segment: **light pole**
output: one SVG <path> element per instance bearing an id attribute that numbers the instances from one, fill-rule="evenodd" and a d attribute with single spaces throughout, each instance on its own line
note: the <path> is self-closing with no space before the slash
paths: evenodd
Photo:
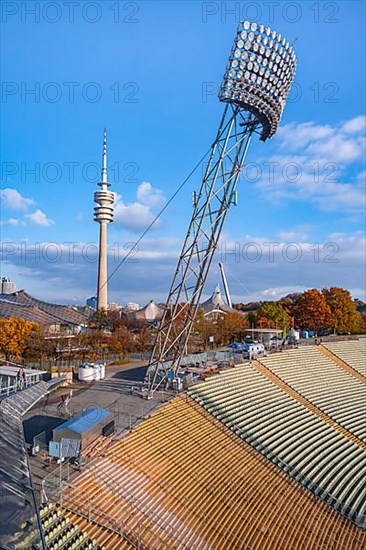
<path id="1" fill-rule="evenodd" d="M 162 320 L 159 327 L 145 380 L 146 397 L 152 398 L 154 392 L 166 378 L 169 370 L 178 371 L 190 335 L 209 271 L 230 206 L 236 199 L 236 187 L 246 156 L 250 142 L 254 134 L 258 134 L 261 141 L 265 141 L 276 133 L 296 71 L 296 57 L 291 45 L 277 32 L 266 26 L 244 21 L 239 24 L 234 43 L 219 93 L 219 100 L 226 103 L 200 189 L 194 196 L 194 209 L 167 300 Z M 168 369 L 163 366 L 166 360 L 173 360 Z"/>

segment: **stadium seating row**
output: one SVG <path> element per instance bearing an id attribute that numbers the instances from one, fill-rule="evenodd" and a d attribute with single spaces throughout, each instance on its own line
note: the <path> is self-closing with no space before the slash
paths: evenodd
<path id="1" fill-rule="evenodd" d="M 366 527 L 366 482 L 364 474 L 366 466 L 366 452 L 298 402 L 252 366 L 246 365 L 225 372 L 189 389 L 188 394 L 229 428 L 280 466 L 335 507 L 339 508 L 351 518 Z"/>
<path id="2" fill-rule="evenodd" d="M 100 550 L 101 548 L 97 541 L 90 538 L 86 532 L 82 531 L 78 525 L 71 521 L 69 517 L 65 516 L 59 508 L 51 503 L 41 508 L 40 513 L 42 523 L 45 534 L 45 541 L 49 550 Z"/>
<path id="3" fill-rule="evenodd" d="M 283 474 L 279 468 L 234 434 L 222 423 L 187 396 L 180 396 L 161 408 L 149 418 L 143 421 L 124 438 L 118 441 L 105 452 L 105 456 L 86 469 L 68 488 L 63 497 L 63 504 L 75 518 L 75 510 L 85 523 L 91 515 L 94 524 L 104 525 L 104 531 L 123 532 L 139 547 L 152 549 L 159 548 L 163 549 L 262 548 L 266 549 L 295 548 L 314 549 L 319 548 L 362 548 L 366 541 L 366 534 L 290 477 Z M 107 542 L 102 546 L 113 549 L 121 547 Z M 218 391 L 216 380 L 212 378 L 209 383 Z M 85 525 L 85 530 L 90 534 L 92 529 Z M 224 410 L 220 406 L 217 413 Z"/>
<path id="4" fill-rule="evenodd" d="M 309 346 L 305 348 L 286 351 L 280 354 L 275 354 L 261 358 L 260 362 L 326 414 L 355 435 L 366 443 L 366 409 L 365 405 L 366 393 L 365 385 L 321 353 L 319 351 L 317 346 Z"/>
<path id="5" fill-rule="evenodd" d="M 271 371 L 263 363 L 256 361 L 251 362 L 252 367 L 272 381 L 281 389 L 285 391 L 289 396 L 309 410 L 319 418 L 326 422 L 330 426 L 342 435 L 353 442 L 366 452 L 366 444 L 353 434 L 334 420 L 299 393 Z"/>
<path id="6" fill-rule="evenodd" d="M 366 338 L 361 338 L 358 340 L 331 342 L 327 342 L 323 344 L 325 348 L 329 350 L 343 361 L 349 365 L 355 370 L 366 377 Z"/>

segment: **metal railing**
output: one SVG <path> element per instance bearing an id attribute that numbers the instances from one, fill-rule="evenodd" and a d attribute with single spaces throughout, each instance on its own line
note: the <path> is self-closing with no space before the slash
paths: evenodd
<path id="1" fill-rule="evenodd" d="M 20 379 L 15 375 L 0 375 L 0 397 L 5 395 L 8 396 L 13 393 L 20 391 L 29 387 L 39 382 L 39 375 L 35 374 L 26 374 L 24 379 Z"/>

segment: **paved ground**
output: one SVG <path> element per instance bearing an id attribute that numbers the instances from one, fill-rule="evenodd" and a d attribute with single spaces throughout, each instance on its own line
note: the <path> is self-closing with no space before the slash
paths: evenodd
<path id="1" fill-rule="evenodd" d="M 90 407 L 100 407 L 108 409 L 114 414 L 117 433 L 121 436 L 144 417 L 163 402 L 169 400 L 173 395 L 166 392 L 156 392 L 154 399 L 148 400 L 142 399 L 138 393 L 146 371 L 146 366 L 140 361 L 135 361 L 121 366 L 108 366 L 105 380 L 92 383 L 82 383 L 75 381 L 74 385 L 62 388 L 52 393 L 24 416 L 23 423 L 26 441 L 30 449 L 34 437 L 40 435 L 40 441 L 47 444 L 52 437 L 52 430 L 70 417 L 65 411 L 60 411 L 58 407 L 62 401 L 61 396 L 73 390 L 73 394 L 69 406 L 70 413 L 74 415 Z M 40 453 L 36 456 L 29 458 L 33 484 L 39 495 L 42 481 L 46 476 L 53 478 L 52 472 L 59 475 L 60 466 L 50 462 L 45 453 Z M 67 466 L 63 465 L 61 474 L 63 478 L 68 477 Z M 72 467 L 70 473 L 74 473 Z"/>

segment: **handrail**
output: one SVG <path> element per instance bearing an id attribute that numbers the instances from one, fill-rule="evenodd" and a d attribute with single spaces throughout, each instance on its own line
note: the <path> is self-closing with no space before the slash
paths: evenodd
<path id="1" fill-rule="evenodd" d="M 113 483 L 110 483 L 110 480 L 106 481 L 106 479 L 101 475 L 101 471 L 94 468 L 89 467 L 88 470 L 94 475 L 95 479 L 101 480 L 108 486 L 112 486 L 112 492 L 116 493 L 117 498 L 122 498 L 120 499 L 130 504 L 131 500 L 135 505 L 135 501 L 140 510 L 144 508 L 145 514 L 147 511 L 147 516 L 151 516 L 154 521 L 155 525 L 157 524 L 156 517 L 152 515 L 149 509 L 146 504 L 142 505 L 139 501 L 139 499 L 127 493 L 126 495 L 122 494 L 120 489 Z M 107 514 L 98 508 L 94 504 L 94 509 L 98 510 L 98 513 L 102 516 L 109 518 L 114 522 L 116 521 L 113 517 Z M 152 531 L 145 525 L 145 528 L 149 529 L 153 534 L 160 542 L 164 543 L 164 540 L 156 533 Z M 90 496 L 87 490 L 82 489 L 82 491 L 90 502 Z M 80 491 L 80 489 L 77 485 L 65 484 L 78 491 Z M 66 499 L 70 498 L 69 494 L 64 494 L 61 488 L 61 498 L 62 500 L 64 495 Z M 166 524 L 160 526 L 164 532 L 167 526 L 170 530 L 169 524 L 165 525 Z"/>
<path id="2" fill-rule="evenodd" d="M 134 548 L 140 548 L 140 543 L 138 539 L 137 544 L 127 535 L 122 522 L 120 526 L 114 517 L 104 512 L 97 507 L 90 504 L 90 497 L 88 494 L 88 513 L 87 515 L 82 512 L 83 506 L 85 506 L 85 502 L 83 502 L 73 496 L 69 495 L 66 497 L 67 499 L 66 505 L 63 501 L 61 506 L 61 503 L 59 507 L 66 509 L 75 514 L 83 517 L 88 520 L 88 523 L 92 521 L 97 524 L 103 528 L 113 532 L 121 536 L 121 535 L 131 543 Z M 111 522 L 114 527 L 112 527 L 103 523 L 97 519 L 92 518 L 92 512 L 98 516 Z M 69 504 L 70 501 L 77 506 L 74 510 Z"/>
<path id="3" fill-rule="evenodd" d="M 165 480 L 164 483 L 159 481 L 157 483 L 167 494 L 171 496 L 176 500 L 180 500 L 178 496 L 175 491 L 170 489 L 170 483 Z M 125 452 L 125 456 L 128 456 L 131 463 L 137 463 L 139 467 L 140 471 L 144 472 L 144 468 L 141 466 L 142 462 L 135 456 L 130 455 L 129 453 Z M 189 510 L 195 515 L 197 515 L 197 506 L 191 507 L 185 498 L 182 502 L 184 508 Z M 209 517 L 205 512 L 205 511 L 200 508 L 199 509 L 200 514 L 197 516 L 201 518 L 204 517 L 206 518 Z M 230 532 L 230 538 L 234 537 L 237 541 L 242 543 L 244 542 L 238 535 L 234 535 Z M 210 528 L 217 534 L 217 530 L 213 527 Z M 180 541 L 175 536 L 174 539 Z M 194 474 L 192 478 L 195 478 Z"/>

